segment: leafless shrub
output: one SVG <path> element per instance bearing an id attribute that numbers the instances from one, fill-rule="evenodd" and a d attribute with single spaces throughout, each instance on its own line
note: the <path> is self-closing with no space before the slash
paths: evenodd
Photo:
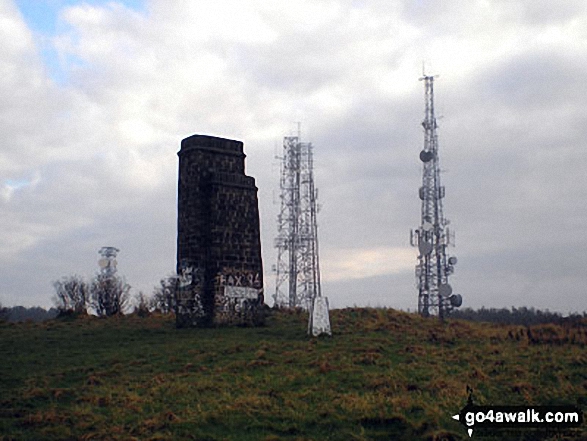
<path id="1" fill-rule="evenodd" d="M 90 289 L 88 284 L 80 275 L 73 275 L 64 277 L 60 280 L 52 282 L 56 293 L 53 298 L 54 306 L 58 309 L 60 314 L 74 313 L 75 314 L 86 313 L 88 305 Z"/>
<path id="2" fill-rule="evenodd" d="M 160 285 L 155 287 L 151 301 L 152 309 L 163 314 L 168 314 L 175 311 L 176 303 L 176 293 L 179 281 L 176 276 L 168 276 L 168 277 L 160 280 Z"/>
<path id="3" fill-rule="evenodd" d="M 152 299 L 149 299 L 142 291 L 138 291 L 140 292 L 135 296 L 134 303 L 135 303 L 134 312 L 135 313 L 142 317 L 148 316 L 151 311 L 151 307 Z"/>
<path id="4" fill-rule="evenodd" d="M 98 316 L 103 317 L 107 317 L 123 313 L 130 301 L 130 296 L 129 292 L 131 287 L 127 284 L 125 280 L 117 276 L 112 276 L 98 275 L 94 280 L 90 286 L 91 304 Z"/>

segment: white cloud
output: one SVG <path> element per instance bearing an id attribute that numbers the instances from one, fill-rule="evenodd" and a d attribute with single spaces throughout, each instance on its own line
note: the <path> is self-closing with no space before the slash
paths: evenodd
<path id="1" fill-rule="evenodd" d="M 396 274 L 414 267 L 416 260 L 416 254 L 413 249 L 403 248 L 378 247 L 367 249 L 337 249 L 335 254 L 331 251 L 322 254 L 323 263 L 322 265 L 323 281 L 336 281 L 352 279 L 359 279 L 383 275 Z"/>

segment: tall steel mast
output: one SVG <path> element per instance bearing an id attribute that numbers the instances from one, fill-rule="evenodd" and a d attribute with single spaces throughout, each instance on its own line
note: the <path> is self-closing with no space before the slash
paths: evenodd
<path id="1" fill-rule="evenodd" d="M 448 280 L 449 275 L 453 273 L 457 258 L 447 256 L 447 245 L 454 245 L 454 233 L 448 229 L 449 221 L 444 217 L 442 201 L 445 195 L 445 187 L 441 185 L 440 176 L 437 128 L 437 123 L 434 110 L 434 76 L 424 76 L 419 79 L 425 81 L 425 115 L 422 125 L 424 129 L 424 147 L 419 156 L 423 164 L 422 185 L 419 190 L 419 196 L 422 202 L 421 209 L 421 223 L 419 228 L 411 231 L 410 236 L 412 246 L 417 246 L 419 251 L 418 262 L 416 266 L 416 281 L 418 289 L 418 311 L 422 316 L 437 315 L 442 319 L 454 308 L 463 304 L 461 295 L 452 293 L 452 288 Z"/>
<path id="2" fill-rule="evenodd" d="M 314 184 L 313 167 L 313 147 L 311 143 L 303 143 L 298 128 L 298 135 L 284 138 L 281 162 L 280 192 L 281 206 L 278 218 L 278 234 L 275 240 L 278 256 L 276 268 L 276 290 L 274 296 L 275 305 L 285 307 L 310 309 L 315 298 L 321 296 L 317 230 L 317 191 Z"/>

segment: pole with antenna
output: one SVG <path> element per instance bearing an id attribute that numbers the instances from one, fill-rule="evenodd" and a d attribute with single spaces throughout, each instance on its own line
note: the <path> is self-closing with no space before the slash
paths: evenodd
<path id="1" fill-rule="evenodd" d="M 454 266 L 458 260 L 455 256 L 447 257 L 447 247 L 454 244 L 453 234 L 448 227 L 450 222 L 444 217 L 443 206 L 443 200 L 445 196 L 445 187 L 441 185 L 440 176 L 437 124 L 434 107 L 434 76 L 424 75 L 420 80 L 425 82 L 425 115 L 422 125 L 424 129 L 424 146 L 419 155 L 420 160 L 423 164 L 422 185 L 419 190 L 419 195 L 421 202 L 421 223 L 419 228 L 410 232 L 410 237 L 412 246 L 418 247 L 419 253 L 416 268 L 416 281 L 418 289 L 418 311 L 423 316 L 436 315 L 441 319 L 445 318 L 453 308 L 461 306 L 462 302 L 462 296 L 458 294 L 453 294 L 448 278 L 454 271 Z"/>
<path id="2" fill-rule="evenodd" d="M 318 243 L 317 210 L 317 192 L 314 181 L 313 144 L 301 142 L 301 124 L 297 123 L 297 136 L 289 136 L 284 138 L 281 162 L 280 191 L 281 208 L 278 217 L 278 233 L 274 243 L 277 249 L 276 280 L 274 303 L 277 307 L 302 308 L 310 312 L 308 331 L 311 335 L 330 334 L 330 326 L 327 299 L 322 296 L 321 288 Z"/>

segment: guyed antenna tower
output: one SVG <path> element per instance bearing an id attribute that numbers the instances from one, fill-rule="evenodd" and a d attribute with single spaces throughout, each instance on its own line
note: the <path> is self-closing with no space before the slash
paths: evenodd
<path id="1" fill-rule="evenodd" d="M 297 135 L 284 137 L 282 156 L 278 157 L 281 162 L 280 189 L 280 210 L 277 218 L 278 232 L 275 242 L 277 253 L 277 263 L 275 267 L 276 279 L 274 299 L 274 305 L 278 307 L 295 308 L 302 308 L 310 312 L 309 330 L 311 334 L 330 333 L 327 299 L 322 296 L 320 277 L 317 225 L 317 190 L 314 183 L 313 156 L 313 144 L 301 142 L 301 127 L 299 123 Z"/>
<path id="2" fill-rule="evenodd" d="M 434 76 L 424 75 L 420 80 L 425 82 L 425 115 L 422 125 L 424 129 L 424 147 L 419 156 L 423 164 L 422 185 L 419 190 L 419 196 L 421 200 L 421 225 L 415 230 L 411 230 L 410 235 L 411 246 L 418 247 L 419 253 L 416 268 L 416 282 L 418 289 L 418 312 L 423 316 L 436 315 L 442 320 L 454 308 L 461 306 L 463 297 L 459 294 L 454 294 L 448 280 L 450 274 L 454 273 L 454 266 L 457 262 L 456 256 L 447 256 L 447 247 L 454 244 L 454 232 L 447 228 L 450 222 L 444 217 L 442 201 L 445 195 L 445 187 L 441 185 L 440 178 L 437 126 L 434 109 Z"/>

